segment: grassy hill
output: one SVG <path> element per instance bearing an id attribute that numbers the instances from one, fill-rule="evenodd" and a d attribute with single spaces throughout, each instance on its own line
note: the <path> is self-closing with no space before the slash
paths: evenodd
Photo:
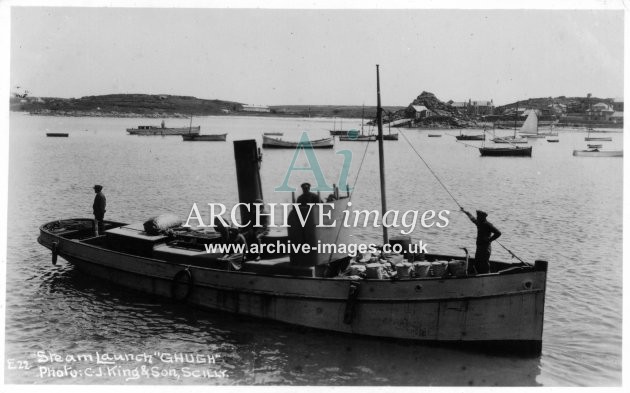
<path id="1" fill-rule="evenodd" d="M 11 97 L 11 111 L 25 111 L 34 114 L 60 116 L 100 116 L 123 117 L 179 117 L 236 114 L 240 115 L 261 116 L 322 117 L 345 117 L 360 118 L 363 110 L 362 106 L 316 105 L 289 105 L 271 106 L 269 113 L 257 112 L 243 112 L 243 103 L 219 100 L 209 100 L 188 96 L 133 94 L 113 94 L 111 95 L 88 96 L 79 98 L 31 97 Z M 365 107 L 365 119 L 375 118 L 376 114 L 376 107 Z M 396 111 L 401 107 L 384 107 L 385 111 Z"/>
<path id="2" fill-rule="evenodd" d="M 186 96 L 131 94 L 114 94 L 110 95 L 90 96 L 78 98 L 38 98 L 34 97 L 20 98 L 11 98 L 11 110 L 18 111 L 26 111 L 35 114 L 70 116 L 135 116 L 160 117 L 166 115 L 174 116 L 211 115 L 223 113 L 222 110 L 237 111 L 242 108 L 242 104 L 236 102 L 217 100 L 209 100 Z"/>

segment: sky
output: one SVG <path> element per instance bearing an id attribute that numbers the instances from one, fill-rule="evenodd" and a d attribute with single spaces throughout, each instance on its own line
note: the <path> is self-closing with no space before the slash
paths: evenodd
<path id="1" fill-rule="evenodd" d="M 433 92 L 442 101 L 491 100 L 500 105 L 531 97 L 570 96 L 623 97 L 624 12 L 619 10 L 525 10 L 331 9 L 292 10 L 288 9 L 214 9 L 34 7 L 12 7 L 10 11 L 10 89 L 28 89 L 34 96 L 76 97 L 106 94 L 131 93 L 184 95 L 266 105 L 376 105 L 375 65 L 380 63 L 382 100 L 384 105 L 407 105 L 423 91 Z"/>

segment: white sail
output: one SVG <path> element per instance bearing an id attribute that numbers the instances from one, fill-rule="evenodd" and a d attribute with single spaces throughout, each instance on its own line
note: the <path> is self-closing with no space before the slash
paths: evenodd
<path id="1" fill-rule="evenodd" d="M 538 132 L 538 118 L 536 114 L 535 110 L 530 110 L 529 114 L 526 120 L 521 128 L 519 132 L 525 134 L 537 134 Z"/>

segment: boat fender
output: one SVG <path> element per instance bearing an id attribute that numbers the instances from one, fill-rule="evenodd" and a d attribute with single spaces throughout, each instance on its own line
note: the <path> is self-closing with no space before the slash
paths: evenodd
<path id="1" fill-rule="evenodd" d="M 357 281 L 351 281 L 349 289 L 348 297 L 346 302 L 346 306 L 344 314 L 344 320 L 343 320 L 345 324 L 351 324 L 354 318 L 355 311 L 356 305 L 361 283 Z"/>
<path id="2" fill-rule="evenodd" d="M 58 250 L 58 243 L 56 240 L 54 243 L 53 241 L 51 246 L 52 256 L 52 264 L 55 265 L 57 264 Z"/>
<path id="3" fill-rule="evenodd" d="M 176 274 L 173 278 L 171 286 L 171 297 L 175 300 L 181 302 L 187 300 L 191 293 L 194 285 L 194 280 L 191 272 L 189 268 L 187 267 Z M 182 297 L 177 295 L 177 289 L 179 284 L 186 284 L 186 290 Z"/>
<path id="4" fill-rule="evenodd" d="M 530 280 L 526 280 L 522 282 L 522 284 L 523 288 L 527 290 L 532 289 L 533 285 L 533 282 Z"/>

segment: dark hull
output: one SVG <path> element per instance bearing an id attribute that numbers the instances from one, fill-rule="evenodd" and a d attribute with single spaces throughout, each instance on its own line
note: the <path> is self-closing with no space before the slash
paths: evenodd
<path id="1" fill-rule="evenodd" d="M 478 140 L 482 141 L 485 140 L 485 135 L 460 135 L 455 137 L 458 140 L 466 140 L 473 141 Z"/>
<path id="2" fill-rule="evenodd" d="M 511 147 L 501 148 L 478 148 L 482 156 L 512 156 L 527 157 L 531 157 L 532 151 L 532 146 L 528 147 Z"/>
<path id="3" fill-rule="evenodd" d="M 49 137 L 67 137 L 70 135 L 67 133 L 46 133 L 46 136 Z"/>
<path id="4" fill-rule="evenodd" d="M 182 135 L 183 140 L 186 141 L 226 141 L 226 138 L 227 134 L 218 134 L 208 135 L 188 134 L 184 134 L 186 135 Z"/>
<path id="5" fill-rule="evenodd" d="M 75 219 L 80 225 L 76 228 L 59 228 L 53 222 L 40 227 L 39 243 L 52 250 L 55 263 L 57 255 L 75 265 L 79 270 L 107 281 L 146 293 L 185 302 L 197 307 L 224 311 L 318 329 L 388 339 L 397 339 L 448 344 L 481 346 L 489 344 L 525 355 L 539 355 L 541 350 L 547 263 L 538 261 L 534 266 L 520 266 L 492 260 L 493 274 L 455 278 L 431 277 L 391 281 L 371 279 L 361 280 L 361 289 L 353 307 L 352 318 L 347 322 L 349 280 L 289 275 L 285 272 L 279 275 L 257 270 L 246 270 L 246 263 L 240 272 L 217 264 L 205 256 L 178 260 L 163 259 L 154 253 L 167 246 L 156 244 L 139 255 L 134 251 L 119 251 L 108 248 L 113 244 L 107 236 L 91 237 L 91 220 Z M 429 260 L 451 260 L 459 257 L 427 254 Z M 105 222 L 106 230 L 121 227 L 121 223 Z M 174 246 L 173 253 L 184 252 Z"/>
<path id="6" fill-rule="evenodd" d="M 130 135 L 153 136 L 181 135 L 186 134 L 199 134 L 200 130 L 200 125 L 195 127 L 168 128 L 161 128 L 157 127 L 136 129 L 131 128 L 126 130 Z"/>

